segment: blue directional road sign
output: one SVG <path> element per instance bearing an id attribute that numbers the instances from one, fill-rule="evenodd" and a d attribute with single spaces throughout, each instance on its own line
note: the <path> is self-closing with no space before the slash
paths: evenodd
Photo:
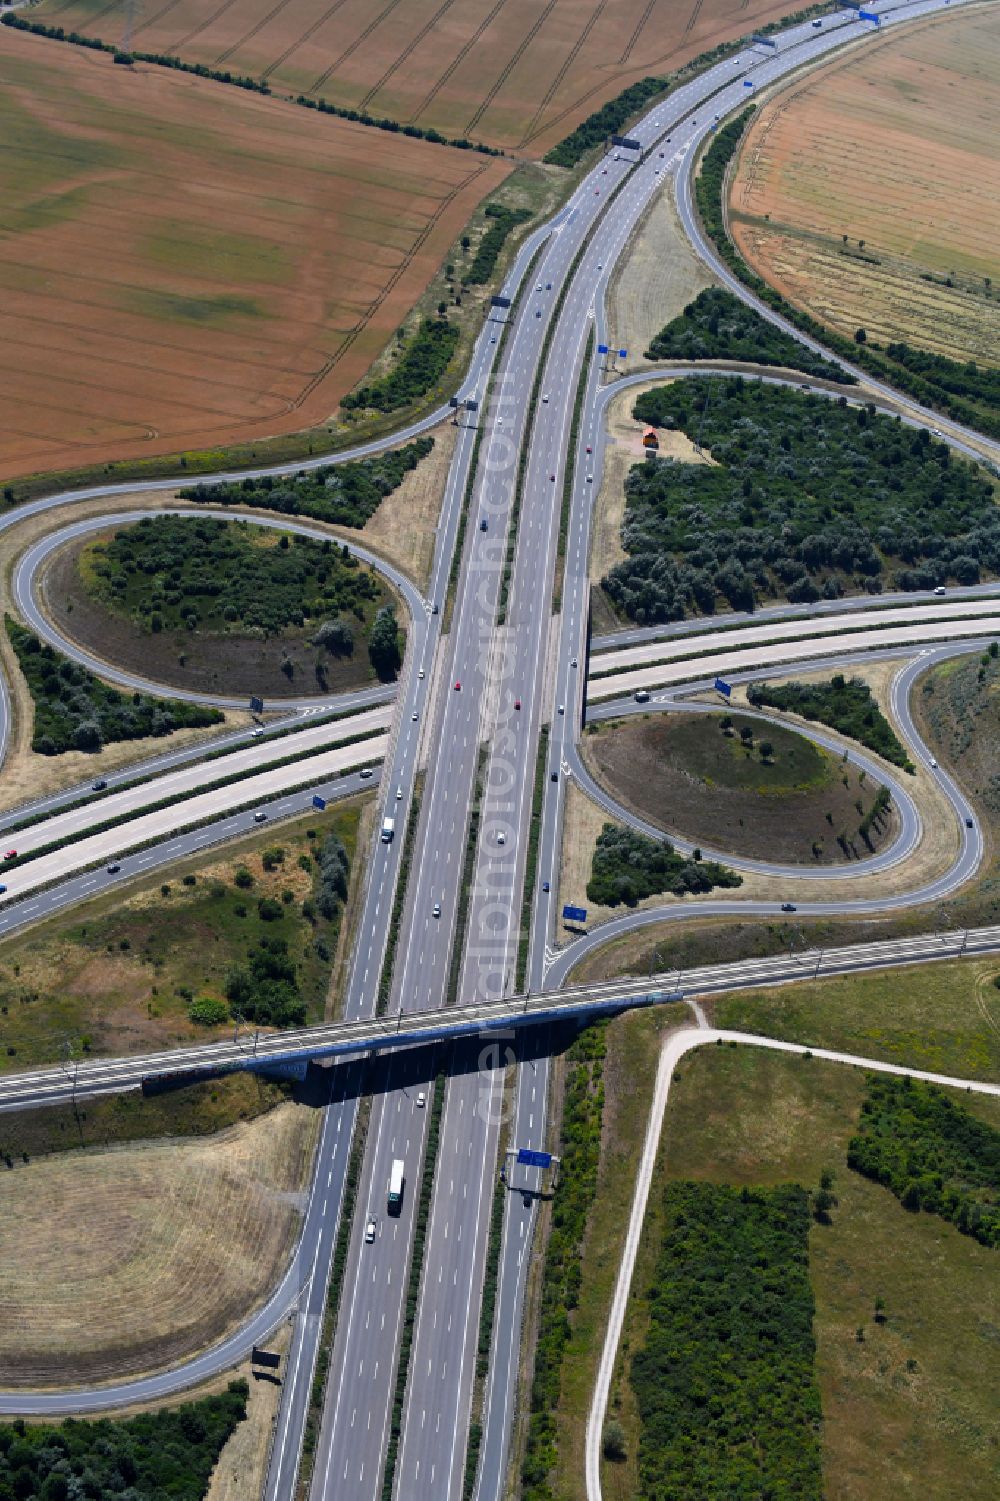
<path id="1" fill-rule="evenodd" d="M 518 1164 L 546 1169 L 551 1165 L 552 1158 L 550 1153 L 523 1148 L 518 1151 L 517 1158 Z"/>
<path id="2" fill-rule="evenodd" d="M 880 18 L 878 14 L 874 12 L 863 10 L 859 10 L 859 19 L 863 21 L 873 22 L 876 26 L 880 25 Z"/>
<path id="3" fill-rule="evenodd" d="M 627 358 L 628 351 L 625 349 L 619 349 L 618 356 L 621 360 Z"/>
<path id="4" fill-rule="evenodd" d="M 263 710 L 263 699 L 253 695 L 250 699 L 250 709 L 252 713 L 261 713 Z"/>
<path id="5" fill-rule="evenodd" d="M 731 694 L 732 689 L 730 685 L 720 677 L 716 677 L 714 684 L 715 691 L 728 698 Z"/>
<path id="6" fill-rule="evenodd" d="M 744 88 L 748 89 L 752 89 L 754 86 L 754 82 L 751 80 L 744 80 L 743 84 Z"/>
<path id="7" fill-rule="evenodd" d="M 312 799 L 312 806 L 322 811 L 326 809 L 327 805 L 327 800 L 318 795 L 314 795 Z"/>
<path id="8" fill-rule="evenodd" d="M 597 348 L 598 354 L 602 355 L 606 355 L 609 351 L 609 347 L 605 344 L 599 344 Z"/>
<path id="9" fill-rule="evenodd" d="M 587 910 L 576 906 L 566 905 L 563 909 L 563 917 L 568 920 L 581 923 L 586 921 L 587 914 Z"/>

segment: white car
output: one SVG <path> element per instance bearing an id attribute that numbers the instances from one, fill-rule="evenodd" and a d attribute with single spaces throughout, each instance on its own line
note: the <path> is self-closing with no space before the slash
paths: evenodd
<path id="1" fill-rule="evenodd" d="M 562 703 L 558 707 L 558 715 L 565 715 L 565 707 Z"/>
<path id="2" fill-rule="evenodd" d="M 432 909 L 432 914 L 434 918 L 439 919 L 441 915 L 441 907 L 439 902 L 435 902 Z"/>
<path id="3" fill-rule="evenodd" d="M 252 738 L 257 739 L 261 738 L 265 735 L 264 727 L 255 727 L 252 732 Z"/>
<path id="4" fill-rule="evenodd" d="M 501 846 L 505 845 L 506 840 L 504 831 L 500 831 L 497 835 L 497 844 Z"/>
<path id="5" fill-rule="evenodd" d="M 372 1244 L 375 1240 L 377 1225 L 376 1219 L 370 1216 L 366 1224 L 365 1235 L 365 1244 Z"/>
<path id="6" fill-rule="evenodd" d="M 548 404 L 549 400 L 549 396 L 546 392 L 542 397 L 543 404 Z"/>
<path id="7" fill-rule="evenodd" d="M 412 722 L 417 722 L 419 718 L 419 715 L 417 711 L 414 711 L 411 716 Z"/>
<path id="8" fill-rule="evenodd" d="M 420 680 L 423 680 L 425 677 L 425 669 L 420 667 L 418 675 Z"/>
<path id="9" fill-rule="evenodd" d="M 930 764 L 931 768 L 938 769 L 938 764 L 937 759 L 931 756 L 929 765 Z"/>
<path id="10" fill-rule="evenodd" d="M 424 1091 L 418 1091 L 416 1098 L 416 1104 L 419 1109 L 425 1107 L 426 1101 L 426 1096 Z"/>
<path id="11" fill-rule="evenodd" d="M 941 597 L 946 595 L 946 588 L 943 586 L 937 586 L 933 591 L 936 596 Z"/>
<path id="12" fill-rule="evenodd" d="M 373 775 L 373 769 L 370 767 L 365 767 L 360 771 L 359 775 L 361 779 L 370 779 Z"/>

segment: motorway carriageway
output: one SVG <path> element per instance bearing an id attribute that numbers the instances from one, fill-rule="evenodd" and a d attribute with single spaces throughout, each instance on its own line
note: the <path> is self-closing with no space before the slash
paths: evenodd
<path id="1" fill-rule="evenodd" d="M 144 814 L 115 827 L 86 837 L 67 847 L 44 854 L 11 872 L 4 910 L 12 901 L 88 867 L 117 862 L 124 852 L 174 834 L 183 827 L 209 821 L 235 808 L 271 798 L 292 788 L 318 782 L 368 762 L 382 760 L 388 747 L 389 735 L 381 735 L 354 745 L 335 747 L 299 761 L 251 776 L 237 783 L 192 797 L 183 803 Z M 108 887 L 107 872 L 95 871 L 91 885 L 94 891 Z M 31 908 L 15 909 L 30 914 Z"/>
<path id="2" fill-rule="evenodd" d="M 228 801 L 240 802 L 251 771 L 263 771 L 272 763 L 294 755 L 303 758 L 287 769 L 299 771 L 306 763 L 306 753 L 329 749 L 348 739 L 377 730 L 388 730 L 392 717 L 392 706 L 384 706 L 324 724 L 310 725 L 307 720 L 294 735 L 277 738 L 260 738 L 232 753 L 197 763 L 104 797 L 89 799 L 84 805 L 7 835 L 20 857 L 61 840 L 79 837 L 88 829 L 141 812 L 142 806 L 181 797 L 234 776 L 243 779 L 225 789 Z M 373 736 L 350 748 L 357 751 L 359 759 L 345 765 L 381 760 L 382 750 L 370 751 L 369 746 L 384 747 L 384 736 Z M 187 819 L 187 804 L 173 807 L 171 829 Z M 12 872 L 9 884 L 12 894 L 17 876 Z M 212 750 L 211 743 L 201 746 L 202 755 Z"/>
<path id="3" fill-rule="evenodd" d="M 609 697 L 737 672 L 772 669 L 786 663 L 790 669 L 821 657 L 891 649 L 918 650 L 936 643 L 1000 633 L 1000 605 L 994 604 L 978 617 L 910 625 L 887 623 L 882 629 L 858 629 L 844 633 L 838 620 L 829 634 L 806 634 L 818 628 L 809 623 L 798 638 L 789 635 L 790 627 L 762 627 L 763 634 L 777 632 L 783 639 L 779 642 L 757 646 L 751 638 L 744 650 L 714 650 L 725 637 L 716 635 L 691 638 L 677 649 L 675 660 L 653 663 L 588 680 L 587 701 L 591 704 Z M 754 637 L 751 632 L 736 632 L 732 635 Z M 663 647 L 657 656 L 664 657 Z"/>

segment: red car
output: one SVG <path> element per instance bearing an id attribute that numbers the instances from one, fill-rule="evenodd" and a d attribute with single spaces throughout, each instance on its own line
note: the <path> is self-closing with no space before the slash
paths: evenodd
<path id="1" fill-rule="evenodd" d="M 454 691 L 459 691 L 461 687 L 460 681 L 456 679 L 454 686 Z"/>
<path id="2" fill-rule="evenodd" d="M 10 849 L 5 853 L 4 858 L 6 860 L 11 860 L 17 857 L 17 849 Z"/>
<path id="3" fill-rule="evenodd" d="M 520 711 L 521 709 L 521 701 L 518 697 L 515 701 L 514 706 L 515 710 Z"/>
<path id="4" fill-rule="evenodd" d="M 591 445 L 586 445 L 586 451 L 587 455 L 592 453 L 592 449 Z"/>

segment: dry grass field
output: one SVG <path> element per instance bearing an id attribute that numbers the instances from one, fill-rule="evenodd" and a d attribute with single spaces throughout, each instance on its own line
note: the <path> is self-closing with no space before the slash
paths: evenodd
<path id="1" fill-rule="evenodd" d="M 850 336 L 860 327 L 880 342 L 902 340 L 944 356 L 994 365 L 1000 362 L 1000 166 L 995 144 L 1000 133 L 1000 30 L 992 7 L 935 19 L 868 42 L 797 83 L 763 107 L 742 151 L 730 196 L 731 229 L 744 256 L 757 271 L 793 301 L 842 334 Z"/>
<path id="2" fill-rule="evenodd" d="M 370 365 L 423 291 L 478 202 L 507 175 L 508 163 L 369 129 L 153 66 L 116 67 L 110 57 L 5 29 L 0 34 L 0 225 L 4 238 L 4 305 L 0 329 L 0 382 L 17 395 L 0 432 L 0 480 L 39 470 L 148 456 L 293 432 L 326 419 Z"/>
<path id="3" fill-rule="evenodd" d="M 443 0 L 282 0 L 227 0 L 166 0 L 141 12 L 132 32 L 132 44 L 140 51 L 170 53 L 192 61 L 266 78 L 273 88 L 325 99 L 338 105 L 539 156 L 601 104 L 638 78 L 674 69 L 721 42 L 741 36 L 796 9 L 795 0 Z M 114 43 L 120 42 L 125 25 L 122 0 L 45 0 L 38 18 Z"/>
<path id="4" fill-rule="evenodd" d="M 0 1330 L 0 1358 L 7 1386 L 94 1383 L 159 1366 L 196 1351 L 244 1317 L 277 1280 L 295 1242 L 317 1115 L 305 1105 L 284 1104 L 263 1118 L 202 1140 L 163 1140 L 104 1151 L 58 1154 L 6 1174 L 5 1211 L 0 1222 L 0 1287 L 5 1313 Z"/>
<path id="5" fill-rule="evenodd" d="M 776 724 L 761 727 L 759 721 L 736 716 L 728 734 L 721 729 L 723 715 L 676 715 L 631 716 L 615 722 L 596 721 L 581 742 L 581 754 L 594 777 L 625 807 L 663 829 L 714 849 L 740 856 L 811 866 L 843 863 L 847 857 L 836 836 L 842 832 L 853 859 L 869 857 L 899 831 L 891 814 L 869 832 L 870 848 L 858 834 L 860 807 L 869 812 L 879 785 L 810 741 Z M 755 732 L 749 747 L 738 736 L 743 728 Z M 760 746 L 770 743 L 772 750 L 765 760 Z"/>

